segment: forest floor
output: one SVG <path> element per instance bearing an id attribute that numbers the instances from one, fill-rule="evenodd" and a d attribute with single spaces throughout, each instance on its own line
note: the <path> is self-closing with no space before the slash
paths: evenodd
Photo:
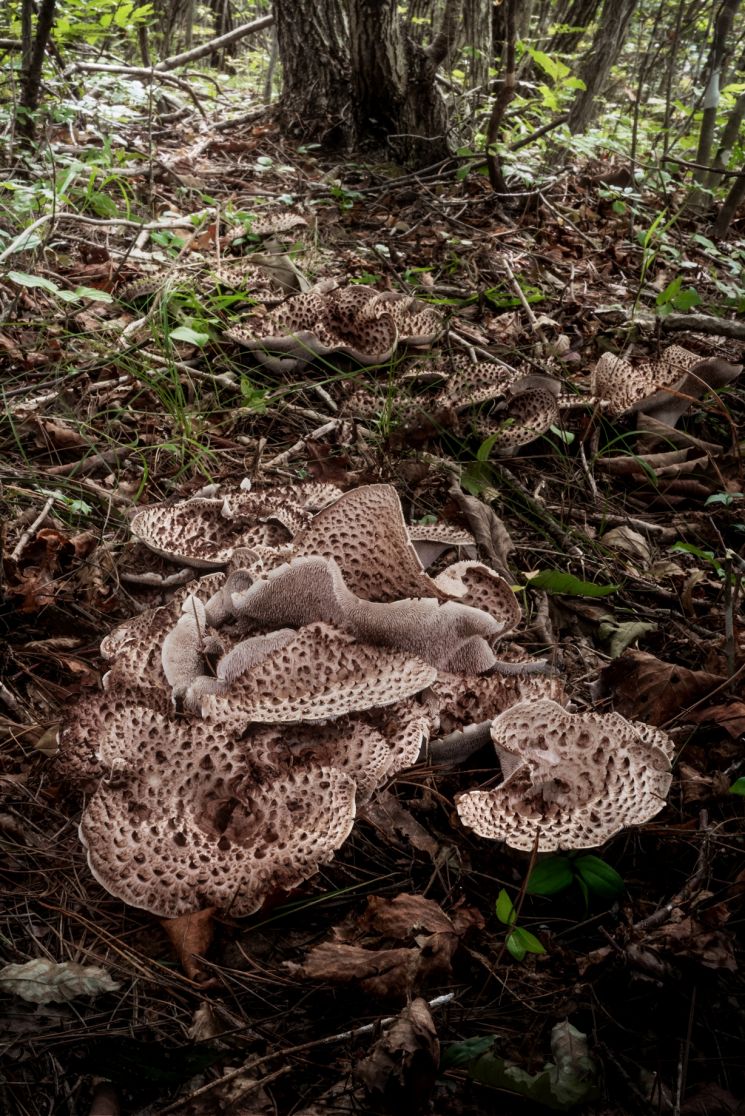
<path id="1" fill-rule="evenodd" d="M 745 385 L 740 380 L 689 408 L 680 425 L 696 440 L 665 465 L 645 459 L 630 414 L 612 417 L 588 402 L 591 370 L 604 350 L 651 358 L 670 342 L 738 363 L 743 345 L 731 336 L 672 331 L 666 311 L 690 307 L 680 292 L 695 291 L 700 312 L 734 321 L 733 299 L 745 261 L 745 224 L 734 225 L 729 245 L 709 242 L 702 217 L 681 216 L 658 237 L 651 231 L 658 215 L 675 204 L 648 183 L 631 197 L 612 183 L 617 166 L 564 164 L 543 186 L 499 204 L 483 176 L 452 163 L 414 177 L 370 160 L 338 165 L 282 142 L 270 124 L 252 124 L 199 139 L 177 130 L 159 137 L 153 172 L 119 178 L 144 213 L 184 224 L 138 236 L 138 227 L 58 218 L 36 265 L 20 254 L 1 283 L 6 309 L 0 333 L 2 555 L 0 729 L 0 820 L 3 964 L 42 958 L 104 967 L 118 988 L 62 1002 L 35 1003 L 7 994 L 0 1031 L 5 1069 L 0 1108 L 10 1114 L 164 1114 L 430 1111 L 439 1115 L 583 1109 L 595 1113 L 727 1114 L 745 1111 L 742 942 L 744 799 L 729 789 L 745 771 L 744 483 L 742 458 Z M 64 708 L 101 685 L 100 639 L 120 620 L 166 599 L 169 590 L 138 583 L 138 574 L 178 569 L 132 541 L 127 526 L 133 507 L 247 475 L 270 483 L 311 477 L 346 487 L 380 481 L 395 484 L 407 515 L 464 523 L 452 480 L 498 514 L 513 543 L 512 570 L 526 617 L 517 642 L 550 658 L 577 704 L 664 726 L 678 748 L 673 785 L 666 807 L 644 827 L 624 831 L 596 853 L 623 879 L 621 888 L 570 887 L 552 897 L 523 893 L 531 857 L 477 837 L 457 822 L 452 800 L 489 762 L 481 752 L 456 772 L 415 767 L 392 786 L 414 837 L 362 820 L 331 864 L 294 892 L 244 920 L 218 915 L 199 970 L 183 970 L 158 919 L 109 895 L 92 878 L 77 834 L 82 799 L 62 779 L 55 760 L 56 728 Z M 211 257 L 230 224 L 289 204 L 309 221 L 290 241 L 291 260 L 310 279 L 336 278 L 414 294 L 434 303 L 473 343 L 525 371 L 549 371 L 576 400 L 542 437 L 499 457 L 457 412 L 413 429 L 397 421 L 397 363 L 380 370 L 323 364 L 282 382 L 218 335 L 236 299 L 186 294 L 146 311 L 116 300 L 123 283 L 147 272 L 147 253 L 168 263 Z M 373 983 L 312 981 L 290 967 L 338 928 L 381 956 Z M 379 1027 L 419 995 L 429 1002 L 442 1057 L 416 1021 L 385 1061 Z M 536 935 L 546 952 L 513 958 L 494 905 L 504 889 L 520 907 L 520 925 Z M 369 915 L 401 895 L 417 897 L 422 918 L 375 933 Z M 360 384 L 373 384 L 381 399 L 380 417 L 360 423 L 344 416 L 343 401 Z M 54 291 L 82 286 L 113 294 L 111 301 L 62 301 Z M 175 320 L 187 329 L 170 355 L 164 336 Z M 568 1057 L 570 1083 L 543 1069 Z M 378 1091 L 367 1092 L 356 1071 L 363 1062 Z M 561 593 L 557 572 L 579 579 Z M 145 327 L 121 332 L 149 312 Z"/>

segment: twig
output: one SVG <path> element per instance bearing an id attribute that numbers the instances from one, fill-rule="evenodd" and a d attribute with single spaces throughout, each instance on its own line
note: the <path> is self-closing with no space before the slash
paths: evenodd
<path id="1" fill-rule="evenodd" d="M 48 515 L 55 501 L 56 497 L 51 495 L 46 502 L 42 510 L 26 530 L 21 536 L 10 556 L 12 560 L 16 561 L 21 555 L 27 544 Z"/>
<path id="2" fill-rule="evenodd" d="M 187 1096 L 160 1110 L 159 1116 L 168 1116 L 169 1113 L 177 1111 L 182 1105 L 228 1083 L 243 1074 L 250 1073 L 260 1065 L 276 1058 L 284 1058 L 319 1047 L 344 1041 L 374 1032 L 377 1028 L 385 1026 L 393 1022 L 396 1017 L 387 1017 L 374 1023 L 363 1025 L 353 1029 L 285 1048 L 278 1049 L 251 1061 L 198 1088 Z M 428 1005 L 431 1009 L 452 1002 L 455 993 L 448 993 L 432 999 Z"/>
<path id="3" fill-rule="evenodd" d="M 304 450 L 308 439 L 317 439 L 323 437 L 336 429 L 339 423 L 337 418 L 326 423 L 303 437 L 286 450 L 264 463 L 264 468 L 275 468 L 280 465 L 285 464 L 294 455 Z"/>

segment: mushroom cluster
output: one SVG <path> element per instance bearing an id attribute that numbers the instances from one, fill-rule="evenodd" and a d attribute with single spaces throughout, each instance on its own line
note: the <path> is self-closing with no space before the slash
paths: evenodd
<path id="1" fill-rule="evenodd" d="M 357 812 L 394 774 L 416 763 L 433 735 L 468 733 L 475 726 L 489 724 L 504 778 L 498 788 L 461 795 L 456 806 L 465 825 L 517 848 L 584 847 L 600 843 L 624 826 L 645 821 L 661 808 L 669 785 L 670 743 L 663 734 L 615 715 L 569 714 L 561 682 L 504 640 L 520 621 L 522 611 L 508 582 L 476 558 L 470 535 L 445 523 L 408 529 L 394 488 L 378 483 L 342 493 L 331 485 L 309 484 L 270 488 L 210 489 L 188 500 L 143 508 L 131 522 L 134 535 L 156 552 L 208 573 L 165 605 L 129 619 L 106 637 L 101 648 L 110 665 L 103 693 L 84 698 L 67 714 L 60 733 L 60 758 L 68 777 L 91 791 L 79 829 L 93 874 L 109 891 L 134 905 L 170 918 L 210 906 L 244 916 L 257 910 L 272 892 L 289 890 L 330 860 L 349 834 Z M 427 574 L 423 561 L 456 546 L 466 553 L 435 576 Z"/>

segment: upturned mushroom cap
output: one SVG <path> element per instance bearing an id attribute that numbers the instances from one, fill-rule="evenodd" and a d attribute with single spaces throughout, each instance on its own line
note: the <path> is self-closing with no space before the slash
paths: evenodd
<path id="1" fill-rule="evenodd" d="M 340 770 L 311 764 L 288 769 L 278 765 L 252 769 L 245 745 L 227 736 L 220 726 L 198 721 L 174 722 L 153 714 L 139 717 L 134 706 L 129 708 L 133 718 L 128 730 L 128 761 L 101 783 L 83 813 L 79 832 L 94 876 L 108 891 L 134 906 L 171 918 L 211 906 L 242 916 L 254 912 L 274 889 L 290 889 L 316 872 L 345 841 L 354 821 L 356 783 Z"/>
<path id="2" fill-rule="evenodd" d="M 511 602 L 520 612 L 510 588 L 495 574 L 477 563 L 465 563 L 466 569 L 457 571 L 450 583 L 463 597 L 470 589 L 463 578 L 468 578 L 476 599 L 491 604 L 505 619 L 498 618 L 481 608 L 450 600 L 443 602 L 430 598 L 416 598 L 383 603 L 362 599 L 348 589 L 335 560 L 317 557 L 295 559 L 254 582 L 247 590 L 233 595 L 233 608 L 237 616 L 265 627 L 306 625 L 318 621 L 331 624 L 358 638 L 361 642 L 408 652 L 442 670 L 464 670 L 469 673 L 477 673 L 492 668 L 496 660 L 487 640 L 499 637 L 516 619 Z"/>
<path id="3" fill-rule="evenodd" d="M 700 398 L 709 389 L 720 387 L 735 378 L 743 367 L 715 357 L 705 359 L 677 345 L 664 349 L 659 359 L 646 359 L 633 364 L 608 352 L 604 353 L 596 364 L 592 379 L 592 392 L 606 402 L 610 414 L 619 415 L 629 411 L 643 411 L 672 426 L 694 401 Z"/>
<path id="4" fill-rule="evenodd" d="M 624 720 L 619 714 L 569 713 L 556 703 L 546 699 L 521 702 L 501 714 L 492 724 L 492 738 L 506 774 L 505 782 L 491 791 L 471 791 L 457 797 L 456 804 L 461 820 L 481 836 L 502 840 L 515 849 L 532 850 L 537 839 L 539 851 L 597 847 L 625 827 L 644 823 L 661 810 L 671 783 L 670 761 L 673 751 L 672 741 L 659 730 Z"/>
<path id="5" fill-rule="evenodd" d="M 433 597 L 443 600 L 446 596 L 425 572 L 410 539 L 397 493 L 391 485 L 378 484 L 358 487 L 347 492 L 316 515 L 308 528 L 298 534 L 292 543 L 297 556 L 318 556 L 334 559 L 339 566 L 347 586 L 352 592 L 368 600 L 390 601 L 413 597 Z"/>

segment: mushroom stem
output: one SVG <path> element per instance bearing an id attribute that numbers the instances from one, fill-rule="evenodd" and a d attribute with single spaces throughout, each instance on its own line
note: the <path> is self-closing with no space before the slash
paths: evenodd
<path id="1" fill-rule="evenodd" d="M 454 731 L 444 737 L 424 743 L 418 760 L 449 764 L 456 764 L 461 763 L 492 740 L 490 732 L 492 721 L 487 720 L 479 723 L 466 725 L 464 729 Z"/>

